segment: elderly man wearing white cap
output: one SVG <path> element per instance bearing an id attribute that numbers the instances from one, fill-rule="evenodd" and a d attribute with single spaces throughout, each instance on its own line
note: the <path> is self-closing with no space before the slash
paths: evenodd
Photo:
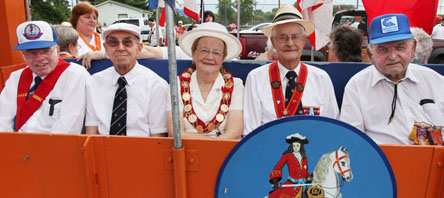
<path id="1" fill-rule="evenodd" d="M 369 52 L 373 65 L 361 71 L 351 78 L 345 88 L 341 112 L 341 120 L 356 127 L 364 132 L 378 144 L 435 144 L 434 140 L 439 140 L 442 146 L 442 137 L 440 128 L 434 128 L 433 125 L 444 126 L 444 94 L 441 87 L 444 83 L 444 77 L 429 68 L 411 63 L 415 53 L 416 42 L 411 32 L 408 17 L 402 14 L 385 14 L 372 19 L 369 30 Z M 438 130 L 439 135 L 432 132 Z"/>
<path id="2" fill-rule="evenodd" d="M 16 31 L 17 33 L 18 45 L 13 49 L 20 50 L 24 60 L 27 64 L 26 68 L 13 72 L 10 76 L 0 96 L 0 131 L 37 132 L 68 133 L 79 134 L 82 130 L 85 111 L 85 83 L 89 75 L 87 71 L 81 66 L 74 63 L 68 63 L 63 60 L 58 58 L 60 50 L 57 44 L 57 37 L 53 27 L 47 23 L 42 21 L 33 21 L 20 24 Z"/>
<path id="3" fill-rule="evenodd" d="M 168 89 L 166 81 L 149 69 L 137 63 L 137 57 L 140 53 L 143 47 L 141 40 L 140 29 L 135 25 L 123 23 L 118 23 L 110 26 L 103 32 L 102 37 L 105 41 L 104 45 L 107 57 L 111 59 L 114 66 L 93 75 L 87 82 L 87 99 L 86 130 L 87 134 L 115 135 L 138 136 L 146 137 L 155 136 L 166 136 L 167 129 L 166 122 L 166 97 Z"/>
<path id="4" fill-rule="evenodd" d="M 303 19 L 299 11 L 293 5 L 287 5 L 280 8 L 273 20 L 273 23 L 262 30 L 264 34 L 271 38 L 272 45 L 276 50 L 278 61 L 258 68 L 250 72 L 247 78 L 244 97 L 244 121 L 245 125 L 244 136 L 256 128 L 270 121 L 283 117 L 297 115 L 315 115 L 326 116 L 332 118 L 337 118 L 339 113 L 332 83 L 328 75 L 325 71 L 301 62 L 301 56 L 306 40 L 306 36 L 310 34 L 314 31 L 314 25 L 310 22 Z"/>

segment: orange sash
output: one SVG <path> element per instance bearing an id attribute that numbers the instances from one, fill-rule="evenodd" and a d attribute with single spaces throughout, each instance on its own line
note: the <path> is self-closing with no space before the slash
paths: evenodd
<path id="1" fill-rule="evenodd" d="M 302 62 L 300 69 L 298 78 L 296 84 L 296 89 L 286 107 L 285 105 L 285 101 L 283 96 L 283 92 L 281 87 L 281 83 L 278 65 L 277 66 L 277 62 L 273 62 L 269 68 L 269 73 L 271 86 L 273 97 L 274 104 L 277 118 L 295 115 L 296 112 L 301 100 L 306 81 L 308 71 L 306 66 Z"/>
<path id="2" fill-rule="evenodd" d="M 40 84 L 32 96 L 27 100 L 26 99 L 30 86 L 33 81 L 33 76 L 32 72 L 28 67 L 24 69 L 20 77 L 17 94 L 17 104 L 16 119 L 15 130 L 18 131 L 26 122 L 41 105 L 45 99 L 53 89 L 60 75 L 71 65 L 60 58 L 58 64 L 56 67 Z"/>
<path id="3" fill-rule="evenodd" d="M 100 34 L 99 34 L 96 32 L 93 33 L 95 39 L 95 43 L 96 47 L 93 46 L 89 44 L 90 43 L 86 41 L 81 35 L 80 33 L 79 36 L 82 40 L 83 40 L 86 45 L 94 51 L 100 51 L 101 49 L 101 47 Z"/>

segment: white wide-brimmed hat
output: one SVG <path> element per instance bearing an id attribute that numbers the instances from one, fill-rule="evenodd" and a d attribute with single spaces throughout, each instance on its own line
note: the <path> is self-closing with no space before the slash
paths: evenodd
<path id="1" fill-rule="evenodd" d="M 239 55 L 242 49 L 242 45 L 237 38 L 228 33 L 227 29 L 219 23 L 210 22 L 205 23 L 201 24 L 197 28 L 192 30 L 186 33 L 179 38 L 179 43 L 180 47 L 188 56 L 192 57 L 192 46 L 195 40 L 202 37 L 214 37 L 222 40 L 226 44 L 227 48 L 227 56 L 225 57 L 225 61 L 231 60 Z"/>
<path id="2" fill-rule="evenodd" d="M 297 23 L 303 26 L 305 30 L 305 33 L 307 36 L 311 34 L 314 30 L 315 29 L 314 24 L 307 20 L 304 20 L 301 13 L 292 5 L 286 5 L 280 8 L 279 8 L 271 24 L 262 29 L 262 31 L 266 36 L 271 37 L 272 29 L 276 26 L 281 24 L 292 23 Z"/>

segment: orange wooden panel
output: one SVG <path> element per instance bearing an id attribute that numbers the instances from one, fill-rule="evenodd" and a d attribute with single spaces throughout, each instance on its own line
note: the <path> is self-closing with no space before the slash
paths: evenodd
<path id="1" fill-rule="evenodd" d="M 396 179 L 397 185 L 397 189 L 398 197 L 426 197 L 427 185 L 429 178 L 430 168 L 432 161 L 434 151 L 434 147 L 426 146 L 408 146 L 386 145 L 379 145 L 384 152 L 388 159 L 391 165 Z"/>
<path id="2" fill-rule="evenodd" d="M 26 67 L 27 65 L 26 63 L 22 63 L 20 64 L 12 65 L 8 66 L 0 67 L 0 93 L 6 83 L 6 81 L 9 77 L 11 73 L 22 68 Z"/>
<path id="3" fill-rule="evenodd" d="M 167 198 L 171 198 L 175 197 L 175 188 L 173 166 L 173 140 L 170 138 L 141 138 L 92 136 L 91 144 L 94 145 L 94 159 L 97 172 L 88 174 L 97 174 L 98 191 L 99 197 L 144 197 L 151 196 Z M 225 158 L 238 141 L 193 140 L 183 140 L 183 145 L 186 150 L 187 182 L 187 195 L 194 198 L 205 197 L 213 197 L 218 172 Z M 99 153 L 104 152 L 103 157 Z"/>
<path id="4" fill-rule="evenodd" d="M 46 134 L 0 133 L 0 147 L 2 154 L 0 185 L 1 197 L 71 197 L 75 198 L 82 197 L 87 197 L 85 172 L 83 158 L 81 148 L 87 136 L 54 135 Z"/>
<path id="5" fill-rule="evenodd" d="M 442 146 L 437 146 L 433 148 L 435 148 L 433 157 L 432 162 L 430 168 L 430 172 L 429 181 L 427 185 L 428 188 L 426 197 L 439 197 L 444 198 L 444 147 Z"/>
<path id="6" fill-rule="evenodd" d="M 16 30 L 17 26 L 22 23 L 26 21 L 26 17 L 24 1 L 6 0 L 1 0 L 0 3 L 0 39 L 0 67 L 8 65 L 12 65 L 17 64 L 23 62 L 22 58 L 19 51 L 12 49 L 17 45 Z"/>

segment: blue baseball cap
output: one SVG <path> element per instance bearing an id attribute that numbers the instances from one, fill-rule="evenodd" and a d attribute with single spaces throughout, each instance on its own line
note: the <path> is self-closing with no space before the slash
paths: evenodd
<path id="1" fill-rule="evenodd" d="M 403 14 L 388 14 L 382 15 L 377 17 L 373 19 L 370 25 L 369 34 L 370 43 L 375 44 L 386 43 L 396 41 L 404 40 L 414 38 L 410 30 L 409 20 L 407 16 Z"/>
<path id="2" fill-rule="evenodd" d="M 39 49 L 42 48 L 48 48 L 52 46 L 57 44 L 57 37 L 54 29 L 51 25 L 46 22 L 42 21 L 28 21 L 30 22 L 25 22 L 21 24 L 17 27 L 16 32 L 18 43 L 14 48 L 16 50 Z"/>

